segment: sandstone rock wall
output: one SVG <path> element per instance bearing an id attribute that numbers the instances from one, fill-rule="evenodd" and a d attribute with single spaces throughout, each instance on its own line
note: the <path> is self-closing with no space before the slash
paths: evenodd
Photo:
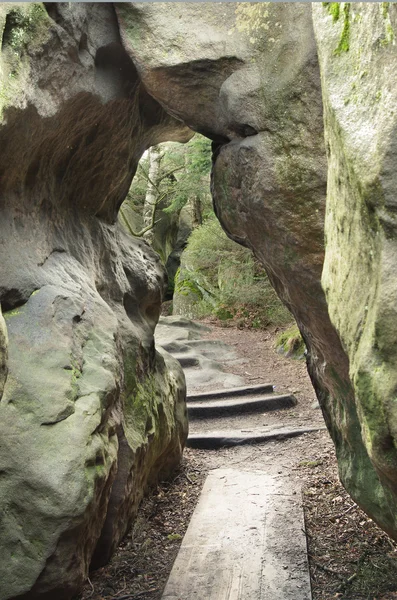
<path id="1" fill-rule="evenodd" d="M 348 488 L 362 506 L 395 538 L 397 534 L 396 505 L 397 479 L 396 426 L 396 296 L 397 284 L 396 257 L 396 200 L 397 186 L 395 133 L 397 124 L 395 110 L 397 95 L 397 52 L 394 37 L 397 26 L 397 6 L 393 3 L 344 3 L 334 18 L 323 6 L 312 5 L 321 69 L 328 165 L 327 210 L 325 222 L 326 250 L 322 279 L 331 318 L 337 329 L 349 360 L 349 375 L 354 388 L 361 437 L 376 472 L 371 474 L 367 466 L 356 464 L 343 454 L 339 459 L 342 476 Z"/>
<path id="2" fill-rule="evenodd" d="M 12 598 L 71 598 L 86 577 L 89 565 L 104 564 L 127 529 L 148 483 L 159 475 L 166 476 L 179 461 L 187 432 L 184 379 L 179 364 L 155 351 L 153 335 L 165 286 L 164 272 L 158 258 L 143 241 L 130 239 L 116 221 L 118 207 L 124 198 L 141 154 L 148 146 L 168 139 L 185 140 L 192 134 L 147 95 L 134 66 L 121 45 L 116 17 L 111 4 L 48 4 L 5 4 L 0 8 L 1 64 L 0 191 L 0 298 L 4 319 L 0 318 L 0 568 L 0 600 Z M 5 355 L 8 330 L 8 361 Z"/>

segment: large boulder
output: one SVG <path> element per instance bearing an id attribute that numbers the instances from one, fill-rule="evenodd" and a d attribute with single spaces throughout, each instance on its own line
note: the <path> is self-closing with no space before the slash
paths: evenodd
<path id="1" fill-rule="evenodd" d="M 169 116 L 146 92 L 134 66 L 122 46 L 113 6 L 104 4 L 21 4 L 3 4 L 0 9 L 1 62 L 0 187 L 0 301 L 4 317 L 0 321 L 0 599 L 68 599 L 77 591 L 92 566 L 104 564 L 132 521 L 147 485 L 161 476 L 167 476 L 179 461 L 187 433 L 184 376 L 176 360 L 155 350 L 153 335 L 165 287 L 164 270 L 156 254 L 143 242 L 126 235 L 115 219 L 141 155 L 146 148 L 167 139 L 186 140 L 192 135 L 185 125 Z"/>
<path id="2" fill-rule="evenodd" d="M 393 365 L 395 344 L 393 274 L 393 187 L 395 68 L 394 25 L 396 6 L 386 3 L 381 5 L 322 3 L 315 5 L 316 25 L 322 72 L 321 78 L 310 4 L 288 3 L 213 3 L 204 11 L 199 4 L 164 3 L 160 5 L 142 4 L 118 5 L 117 12 L 124 45 L 135 64 L 149 92 L 171 113 L 214 140 L 214 164 L 212 182 L 215 210 L 225 230 L 233 239 L 251 248 L 263 263 L 277 292 L 296 318 L 308 350 L 308 368 L 336 449 L 342 481 L 357 502 L 397 540 L 397 500 L 394 434 L 396 423 L 393 394 L 396 387 Z M 327 224 L 327 256 L 324 275 L 325 296 L 321 283 L 324 258 L 324 227 L 328 172 L 329 182 Z M 328 142 L 324 144 L 323 94 Z"/>

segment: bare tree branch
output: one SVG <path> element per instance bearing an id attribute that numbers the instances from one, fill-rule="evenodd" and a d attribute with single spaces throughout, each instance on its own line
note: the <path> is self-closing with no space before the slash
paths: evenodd
<path id="1" fill-rule="evenodd" d="M 130 224 L 124 211 L 121 207 L 120 209 L 120 213 L 123 220 L 130 234 L 135 237 L 143 237 L 145 233 L 146 233 L 152 229 L 153 229 L 155 225 L 161 221 L 161 218 L 156 221 L 155 220 L 155 209 L 153 210 L 150 224 L 146 227 L 137 232 L 135 232 Z"/>

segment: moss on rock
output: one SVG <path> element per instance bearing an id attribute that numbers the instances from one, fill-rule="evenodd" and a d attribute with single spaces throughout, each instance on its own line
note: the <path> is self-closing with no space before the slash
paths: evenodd
<path id="1" fill-rule="evenodd" d="M 395 70 L 396 50 L 393 44 L 383 44 L 386 21 L 396 22 L 396 6 L 380 7 L 376 4 L 352 4 L 351 11 L 355 13 L 349 32 L 349 52 L 335 53 L 335 28 L 316 5 L 313 10 L 322 74 L 326 140 L 329 151 L 328 163 L 327 212 L 325 223 L 326 251 L 322 282 L 326 293 L 331 319 L 339 334 L 349 359 L 349 376 L 354 388 L 354 399 L 340 398 L 342 406 L 335 406 L 333 418 L 340 435 L 335 436 L 341 479 L 357 503 L 393 537 L 397 537 L 396 499 L 397 479 L 397 418 L 396 401 L 397 377 L 396 373 L 397 345 L 395 290 L 396 286 L 397 226 L 394 214 L 396 188 L 395 163 L 397 152 L 395 142 L 396 119 L 395 110 L 397 82 Z M 355 102 L 345 102 L 349 97 Z"/>
<path id="2" fill-rule="evenodd" d="M 277 337 L 275 345 L 277 352 L 284 355 L 284 356 L 298 359 L 302 359 L 304 357 L 305 349 L 306 349 L 305 344 L 297 325 L 295 325 L 284 331 Z"/>

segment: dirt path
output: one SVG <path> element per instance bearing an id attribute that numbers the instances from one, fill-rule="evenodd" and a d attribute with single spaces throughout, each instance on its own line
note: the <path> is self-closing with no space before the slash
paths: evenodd
<path id="1" fill-rule="evenodd" d="M 303 490 L 313 595 L 313 600 L 330 600 L 336 598 L 348 600 L 397 600 L 397 582 L 395 576 L 397 561 L 396 545 L 353 503 L 338 481 L 333 446 L 326 430 L 279 442 L 210 451 L 187 449 L 180 469 L 173 481 L 160 485 L 143 503 L 134 529 L 123 542 L 109 565 L 92 574 L 80 598 L 84 600 L 160 600 L 167 579 L 206 475 L 210 469 L 224 467 L 251 467 L 299 483 Z M 297 407 L 277 413 L 255 416 L 255 424 L 316 425 L 323 424 L 320 410 L 316 406 L 316 399 L 303 361 L 288 359 L 274 352 L 275 331 L 240 330 L 233 328 L 223 328 L 211 323 L 212 331 L 203 336 L 208 339 L 219 339 L 235 348 L 242 361 L 224 367 L 251 384 L 267 381 L 276 385 L 276 393 L 293 392 L 298 401 Z"/>

